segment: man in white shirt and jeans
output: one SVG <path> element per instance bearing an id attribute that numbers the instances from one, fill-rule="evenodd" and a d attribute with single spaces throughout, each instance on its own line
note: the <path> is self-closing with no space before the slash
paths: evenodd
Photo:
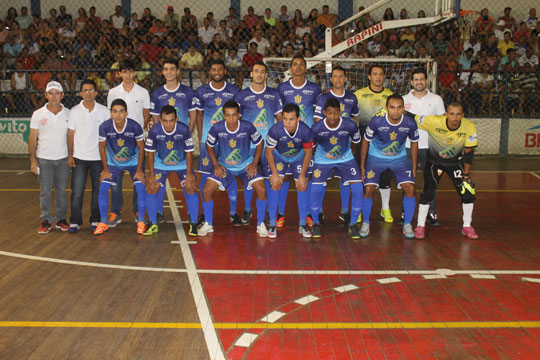
<path id="1" fill-rule="evenodd" d="M 109 91 L 107 99 L 107 107 L 110 109 L 112 102 L 118 98 L 122 99 L 126 102 L 128 109 L 129 117 L 139 123 L 143 129 L 147 130 L 150 120 L 150 106 L 151 108 L 150 96 L 147 90 L 141 86 L 135 83 L 136 68 L 133 62 L 129 60 L 123 60 L 119 65 L 120 77 L 124 80 L 120 84 Z M 121 212 L 123 204 L 122 185 L 122 176 L 116 185 L 111 187 L 111 212 L 108 221 L 109 227 L 114 227 L 121 222 Z M 136 215 L 138 210 L 137 199 L 137 192 L 133 191 L 133 210 Z"/>
<path id="2" fill-rule="evenodd" d="M 68 122 L 70 111 L 60 103 L 64 95 L 61 84 L 55 81 L 51 81 L 46 85 L 45 96 L 49 102 L 34 112 L 31 118 L 29 140 L 30 168 L 32 173 L 38 176 L 40 187 L 40 193 L 41 225 L 38 229 L 38 233 L 45 234 L 49 232 L 53 224 L 52 205 L 52 189 L 54 181 L 55 193 L 55 208 L 56 228 L 67 231 L 69 226 L 66 220 L 67 210 L 67 200 L 66 189 L 69 176 L 67 140 Z"/>
<path id="3" fill-rule="evenodd" d="M 100 174 L 103 169 L 99 152 L 99 125 L 110 118 L 110 110 L 105 106 L 100 104 L 95 101 L 98 94 L 96 82 L 87 78 L 81 84 L 80 94 L 82 101 L 71 109 L 69 118 L 68 137 L 68 164 L 72 169 L 71 186 L 72 190 L 71 197 L 71 212 L 69 233 L 76 233 L 79 229 L 83 222 L 82 215 L 82 208 L 84 193 L 88 175 L 92 184 L 90 221 L 93 232 L 100 220 L 100 213 L 98 201 L 100 178 Z"/>
<path id="4" fill-rule="evenodd" d="M 443 100 L 439 95 L 434 94 L 427 89 L 427 74 L 425 69 L 421 68 L 413 71 L 411 79 L 411 84 L 413 88 L 409 93 L 403 96 L 405 108 L 405 110 L 414 114 L 427 116 L 436 115 L 445 115 L 445 108 Z M 426 163 L 428 150 L 428 143 L 429 135 L 425 130 L 418 129 L 420 139 L 418 143 L 418 161 L 424 172 Z M 433 226 L 440 226 L 437 217 L 435 197 L 430 204 L 428 219 L 429 224 Z M 410 142 L 407 138 L 406 147 L 407 153 L 410 159 Z"/>

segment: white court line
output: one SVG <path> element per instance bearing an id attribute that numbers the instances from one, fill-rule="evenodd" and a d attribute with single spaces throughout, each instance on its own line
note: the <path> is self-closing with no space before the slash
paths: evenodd
<path id="1" fill-rule="evenodd" d="M 162 272 L 185 273 L 188 271 L 185 269 L 165 268 L 153 267 L 128 266 L 122 265 L 109 264 L 69 260 L 46 257 L 28 255 L 10 252 L 0 251 L 0 255 L 31 260 L 36 260 L 40 261 L 64 264 L 73 265 L 92 267 L 116 269 L 129 270 L 141 271 Z"/>
<path id="2" fill-rule="evenodd" d="M 536 174 L 538 173 L 533 172 L 529 172 L 530 174 L 539 179 L 540 179 L 540 175 Z"/>
<path id="3" fill-rule="evenodd" d="M 479 170 L 473 170 L 474 173 L 523 173 L 532 172 L 529 170 Z M 0 173 L 21 172 L 30 172 L 30 170 L 25 169 L 23 170 L 0 170 Z M 177 190 L 179 188 L 172 188 L 173 190 Z M 420 173 L 423 170 L 419 170 Z"/>
<path id="4" fill-rule="evenodd" d="M 172 207 L 171 211 L 175 224 L 177 235 L 179 240 L 183 258 L 187 271 L 188 278 L 191 285 L 191 289 L 196 306 L 198 315 L 202 326 L 202 329 L 211 359 L 216 359 L 220 360 L 225 358 L 224 354 L 215 329 L 208 305 L 196 267 L 186 236 L 177 207 Z M 167 197 L 172 204 L 175 199 L 168 180 L 167 181 Z"/>

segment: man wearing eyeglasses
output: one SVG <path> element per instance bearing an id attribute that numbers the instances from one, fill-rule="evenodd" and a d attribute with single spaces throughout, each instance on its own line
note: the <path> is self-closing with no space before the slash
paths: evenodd
<path id="1" fill-rule="evenodd" d="M 110 112 L 107 107 L 94 101 L 98 95 L 96 83 L 92 80 L 87 79 L 82 82 L 80 93 L 82 101 L 71 109 L 69 118 L 68 131 L 68 165 L 73 169 L 71 181 L 71 212 L 69 233 L 77 233 L 83 223 L 82 214 L 82 206 L 86 182 L 89 174 L 92 186 L 91 201 L 91 210 L 90 221 L 93 232 L 100 220 L 100 214 L 98 202 L 100 174 L 103 169 L 99 153 L 99 126 L 110 117 Z"/>

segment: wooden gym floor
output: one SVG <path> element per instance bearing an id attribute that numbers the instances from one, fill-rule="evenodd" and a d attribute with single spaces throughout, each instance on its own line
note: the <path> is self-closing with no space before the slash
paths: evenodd
<path id="1" fill-rule="evenodd" d="M 537 159 L 477 159 L 472 176 L 479 191 L 472 222 L 481 238 L 475 242 L 460 236 L 461 212 L 459 198 L 446 179 L 436 197 L 441 227 L 428 229 L 426 240 L 404 240 L 398 224 L 384 224 L 378 216 L 379 200 L 376 195 L 369 238 L 352 242 L 338 220 L 339 194 L 335 185 L 327 192 L 324 205 L 326 218 L 321 241 L 306 241 L 298 236 L 295 192 L 289 195 L 285 228 L 278 230 L 278 239 L 257 239 L 254 225 L 235 229 L 228 223 L 228 201 L 225 194 L 218 195 L 215 208 L 215 234 L 202 238 L 186 237 L 184 200 L 176 178 L 170 179 L 173 189 L 168 192 L 166 212 L 167 223 L 160 226 L 159 234 L 149 237 L 137 236 L 132 216 L 129 180 L 125 180 L 124 222 L 100 237 L 93 236 L 87 222 L 75 236 L 56 230 L 39 236 L 39 196 L 37 179 L 28 172 L 28 159 L 0 159 L 0 218 L 3 224 L 0 242 L 0 359 L 11 359 L 406 359 L 540 359 L 540 175 Z M 391 207 L 396 218 L 401 208 L 401 193 L 392 192 Z M 243 203 L 241 191 L 238 204 L 241 214 Z M 84 209 L 90 208 L 87 191 Z"/>

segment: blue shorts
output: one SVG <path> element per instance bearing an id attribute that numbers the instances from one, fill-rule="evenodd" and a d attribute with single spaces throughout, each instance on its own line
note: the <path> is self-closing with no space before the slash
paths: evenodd
<path id="1" fill-rule="evenodd" d="M 257 181 L 264 179 L 259 169 L 258 170 L 254 177 L 250 178 L 247 175 L 247 170 L 243 170 L 238 172 L 232 172 L 226 169 L 226 174 L 225 178 L 220 178 L 216 176 L 213 171 L 209 176 L 208 179 L 213 181 L 217 183 L 221 191 L 225 191 L 230 184 L 234 181 L 236 177 L 240 177 L 244 185 L 248 190 L 252 190 L 252 184 Z"/>
<path id="2" fill-rule="evenodd" d="M 384 171 L 389 169 L 394 175 L 398 187 L 403 183 L 414 183 L 414 179 L 410 160 L 406 157 L 388 161 L 381 160 L 368 157 L 365 167 L 365 181 L 364 185 L 374 185 L 379 186 L 380 176 Z"/>
<path id="3" fill-rule="evenodd" d="M 287 175 L 292 175 L 295 180 L 299 178 L 301 171 L 303 163 L 303 158 L 290 163 L 284 161 L 276 156 L 274 158 L 277 170 L 279 175 L 283 177 Z M 261 158 L 261 167 L 266 167 L 268 175 L 264 178 L 269 178 L 272 174 L 272 173 L 265 157 L 264 163 Z M 306 174 L 312 173 L 313 160 L 312 160 Z"/>
<path id="4" fill-rule="evenodd" d="M 331 177 L 332 169 L 334 172 L 334 177 L 340 177 L 344 185 L 348 185 L 352 182 L 361 182 L 361 175 L 359 170 L 358 165 L 354 159 L 349 161 L 333 164 L 320 164 L 314 163 L 313 169 L 312 184 L 322 184 L 326 185 L 327 181 Z"/>
<path id="5" fill-rule="evenodd" d="M 175 172 L 177 174 L 180 181 L 182 187 L 184 187 L 184 184 L 186 179 L 187 171 L 186 169 L 182 170 L 165 170 L 155 169 L 154 172 L 156 180 L 162 187 L 165 187 L 165 184 L 168 177 L 171 172 Z"/>
<path id="6" fill-rule="evenodd" d="M 134 177 L 137 170 L 137 166 L 123 167 L 109 166 L 109 172 L 111 173 L 111 177 L 104 180 L 103 181 L 103 182 L 108 183 L 114 186 L 115 185 L 117 184 L 118 180 L 123 174 L 124 170 L 128 171 L 134 183 L 135 184 L 141 182 L 140 180 L 135 180 Z"/>
<path id="7" fill-rule="evenodd" d="M 201 144 L 200 152 L 198 168 L 197 172 L 204 174 L 212 174 L 214 169 L 213 164 L 208 154 L 208 150 L 207 149 L 206 144 L 202 145 Z M 216 151 L 217 146 L 213 149 Z"/>

